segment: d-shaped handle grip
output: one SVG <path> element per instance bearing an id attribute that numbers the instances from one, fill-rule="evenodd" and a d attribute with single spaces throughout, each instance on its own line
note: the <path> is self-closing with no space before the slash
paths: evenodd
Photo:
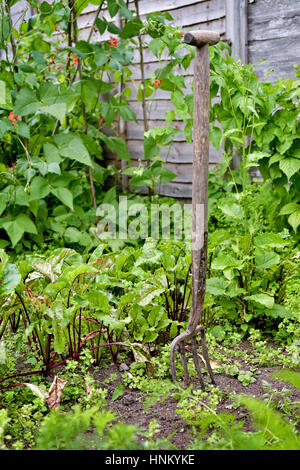
<path id="1" fill-rule="evenodd" d="M 194 31 L 188 32 L 184 35 L 184 39 L 183 39 L 186 44 L 193 45 L 199 47 L 200 47 L 206 44 L 210 45 L 214 45 L 220 41 L 220 34 L 216 32 L 207 30 L 197 30 L 199 31 Z"/>

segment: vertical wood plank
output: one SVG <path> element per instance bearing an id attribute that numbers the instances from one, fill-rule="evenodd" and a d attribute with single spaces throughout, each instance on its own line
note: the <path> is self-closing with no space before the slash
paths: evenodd
<path id="1" fill-rule="evenodd" d="M 248 14 L 247 16 L 248 8 L 248 0 L 226 0 L 226 37 L 230 40 L 231 44 L 233 58 L 240 58 L 243 63 L 248 63 Z"/>

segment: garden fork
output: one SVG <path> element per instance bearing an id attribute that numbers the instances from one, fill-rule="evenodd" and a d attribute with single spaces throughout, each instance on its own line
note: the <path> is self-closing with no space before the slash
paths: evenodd
<path id="1" fill-rule="evenodd" d="M 220 41 L 220 35 L 214 31 L 202 31 L 187 32 L 184 37 L 184 43 L 196 46 L 194 69 L 194 114 L 193 159 L 192 208 L 192 300 L 191 311 L 186 331 L 180 334 L 172 341 L 170 349 L 170 364 L 173 381 L 176 382 L 176 375 L 174 357 L 175 350 L 179 348 L 184 374 L 184 381 L 187 386 L 190 382 L 185 351 L 185 345 L 187 341 L 191 340 L 192 353 L 195 366 L 202 390 L 205 388 L 197 351 L 196 335 L 200 332 L 201 340 L 202 354 L 208 370 L 211 382 L 215 384 L 206 344 L 205 329 L 201 323 L 206 285 L 206 270 L 208 227 L 207 219 L 208 199 L 208 174 L 209 152 L 209 99 L 210 95 L 209 72 L 209 45 L 213 45 Z"/>

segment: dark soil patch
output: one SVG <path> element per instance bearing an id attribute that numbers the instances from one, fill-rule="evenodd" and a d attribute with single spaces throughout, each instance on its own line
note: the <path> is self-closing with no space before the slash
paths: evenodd
<path id="1" fill-rule="evenodd" d="M 157 402 L 145 410 L 145 393 L 139 390 L 133 390 L 124 386 L 124 394 L 115 400 L 112 400 L 113 393 L 117 385 L 122 382 L 122 377 L 116 365 L 112 364 L 108 369 L 101 369 L 94 375 L 96 381 L 102 384 L 103 380 L 108 379 L 113 373 L 117 375 L 117 379 L 101 385 L 107 389 L 107 400 L 108 406 L 117 416 L 119 420 L 125 423 L 139 426 L 142 430 L 147 430 L 152 419 L 156 419 L 160 430 L 155 438 L 166 438 L 170 437 L 170 441 L 180 450 L 187 449 L 194 438 L 191 426 L 182 420 L 180 415 L 176 411 L 178 400 L 169 396 L 164 402 Z M 276 391 L 280 392 L 285 388 L 290 390 L 289 399 L 293 402 L 300 402 L 300 392 L 292 386 L 271 377 L 271 373 L 279 368 L 277 365 L 273 367 L 257 367 L 257 371 L 255 375 L 256 381 L 246 386 L 241 383 L 236 377 L 231 377 L 225 374 L 215 374 L 215 378 L 216 384 L 224 394 L 224 399 L 222 399 L 217 408 L 218 412 L 234 413 L 238 421 L 243 420 L 243 430 L 247 432 L 255 430 L 252 423 L 251 417 L 246 409 L 241 407 L 237 409 L 233 409 L 233 400 L 227 397 L 228 393 L 245 394 L 263 400 L 266 393 L 262 382 L 266 381 Z M 242 370 L 249 370 L 249 364 L 239 360 Z M 195 378 L 192 382 L 195 389 L 200 388 L 199 383 Z M 206 375 L 206 383 L 210 383 Z M 243 348 L 248 348 L 244 344 Z"/>

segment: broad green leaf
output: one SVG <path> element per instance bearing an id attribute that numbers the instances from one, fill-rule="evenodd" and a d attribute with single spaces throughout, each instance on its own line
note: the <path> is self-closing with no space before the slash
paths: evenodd
<path id="1" fill-rule="evenodd" d="M 119 34 L 121 33 L 121 29 L 114 23 L 112 22 L 108 22 L 107 29 L 110 33 L 115 34 Z"/>
<path id="2" fill-rule="evenodd" d="M 107 296 L 101 292 L 97 291 L 92 291 L 87 294 L 86 297 L 92 307 L 99 309 L 103 311 L 108 311 L 109 309 L 109 300 Z"/>
<path id="3" fill-rule="evenodd" d="M 38 37 L 34 39 L 31 44 L 32 49 L 36 50 L 42 53 L 50 53 L 51 49 L 50 43 L 44 40 L 40 37 Z M 32 72 L 35 72 L 34 68 L 33 70 L 32 68 Z M 27 64 L 24 65 L 28 66 Z"/>
<path id="4" fill-rule="evenodd" d="M 280 260 L 280 258 L 279 254 L 272 252 L 265 252 L 261 254 L 257 254 L 255 258 L 255 263 L 257 267 L 260 267 L 266 269 L 273 265 L 275 265 L 279 264 Z"/>
<path id="5" fill-rule="evenodd" d="M 274 318 L 292 318 L 293 316 L 283 305 L 275 304 L 274 303 L 273 307 L 266 312 L 268 315 Z"/>
<path id="6" fill-rule="evenodd" d="M 118 4 L 115 0 L 107 0 L 107 6 L 109 13 L 112 19 L 115 16 L 119 10 L 120 6 Z"/>
<path id="7" fill-rule="evenodd" d="M 211 123 L 209 127 L 209 139 L 212 145 L 218 150 L 220 149 L 220 147 L 222 136 L 221 130 L 217 127 L 215 126 Z"/>
<path id="8" fill-rule="evenodd" d="M 81 95 L 82 99 L 86 106 L 88 110 L 93 112 L 95 109 L 98 102 L 98 97 L 101 87 L 101 83 L 96 80 L 90 78 L 82 82 L 81 93 Z"/>
<path id="9" fill-rule="evenodd" d="M 297 210 L 289 216 L 288 220 L 289 224 L 293 227 L 294 231 L 296 232 L 297 229 L 300 224 L 300 210 Z"/>
<path id="10" fill-rule="evenodd" d="M 155 56 L 159 58 L 162 52 L 162 51 L 165 47 L 165 43 L 159 38 L 154 38 L 148 45 L 148 47 Z"/>
<path id="11" fill-rule="evenodd" d="M 64 103 L 57 103 L 49 105 L 39 108 L 40 113 L 49 114 L 54 117 L 61 122 L 65 119 L 66 111 L 66 104 Z"/>
<path id="12" fill-rule="evenodd" d="M 144 343 L 151 343 L 155 341 L 155 340 L 158 336 L 158 330 L 155 328 L 148 328 L 145 332 L 143 340 Z"/>
<path id="13" fill-rule="evenodd" d="M 30 137 L 30 128 L 27 124 L 23 122 L 19 122 L 16 128 L 16 131 L 19 136 L 29 139 Z"/>
<path id="14" fill-rule="evenodd" d="M 29 198 L 28 193 L 24 191 L 24 187 L 22 186 L 17 186 L 15 194 L 15 202 L 17 205 L 26 206 L 28 207 L 29 205 Z"/>
<path id="15" fill-rule="evenodd" d="M 257 235 L 254 239 L 254 245 L 258 247 L 270 247 L 277 248 L 284 247 L 288 242 L 282 238 L 279 234 L 269 232 L 271 233 L 266 233 L 259 235 Z"/>
<path id="16" fill-rule="evenodd" d="M 89 154 L 80 137 L 69 133 L 70 134 L 59 134 L 54 137 L 55 142 L 58 146 L 59 154 L 64 157 L 68 158 L 72 160 L 75 160 L 85 165 L 92 166 L 92 162 Z"/>
<path id="17" fill-rule="evenodd" d="M 159 184 L 164 184 L 169 182 L 173 180 L 177 175 L 167 168 L 163 167 L 158 167 L 152 170 L 153 177 L 154 175 L 156 178 L 156 182 Z"/>
<path id="18" fill-rule="evenodd" d="M 56 314 L 53 311 L 54 315 L 53 322 L 52 321 L 54 336 L 54 349 L 58 354 L 62 354 L 64 352 L 65 348 L 65 342 L 66 344 L 64 333 L 64 328 L 62 320 L 57 318 Z"/>
<path id="19" fill-rule="evenodd" d="M 58 163 L 58 165 L 61 161 L 61 157 L 59 156 L 59 152 L 57 147 L 54 145 L 50 143 L 45 143 L 43 146 L 44 154 L 46 161 L 47 159 L 48 164 L 54 163 Z"/>
<path id="20" fill-rule="evenodd" d="M 120 106 L 119 109 L 120 114 L 123 120 L 132 120 L 136 121 L 137 119 L 135 113 L 130 109 L 128 105 L 123 105 L 125 106 Z"/>
<path id="21" fill-rule="evenodd" d="M 101 35 L 105 32 L 107 26 L 107 22 L 105 18 L 96 18 L 95 25 L 99 31 Z"/>
<path id="22" fill-rule="evenodd" d="M 138 18 L 135 18 L 127 22 L 121 32 L 120 36 L 125 39 L 127 39 L 138 35 L 140 31 L 143 26 L 143 22 Z"/>
<path id="23" fill-rule="evenodd" d="M 0 103 L 6 103 L 6 83 L 4 81 L 0 80 Z"/>
<path id="24" fill-rule="evenodd" d="M 151 178 L 152 177 L 150 177 L 146 175 L 136 175 L 132 177 L 130 181 L 130 185 L 139 187 L 146 186 L 151 186 L 153 182 Z"/>
<path id="25" fill-rule="evenodd" d="M 0 27 L 0 41 L 4 40 L 5 41 L 7 40 L 10 32 L 10 24 L 8 16 L 4 15 L 4 11 L 3 11 L 1 16 Z"/>
<path id="26" fill-rule="evenodd" d="M 145 286 L 146 294 L 147 295 L 142 296 L 142 297 L 138 303 L 138 305 L 143 306 L 145 306 L 151 303 L 155 297 L 159 296 L 163 293 L 164 289 L 154 289 L 150 292 L 147 293 L 147 286 Z"/>
<path id="27" fill-rule="evenodd" d="M 236 203 L 232 202 L 227 202 L 229 203 L 223 203 L 218 205 L 219 209 L 226 215 L 235 219 L 241 220 L 243 217 L 243 210 L 241 206 Z"/>
<path id="28" fill-rule="evenodd" d="M 224 338 L 226 334 L 222 326 L 218 325 L 216 326 L 214 326 L 210 331 L 211 334 L 220 340 L 224 339 Z"/>
<path id="29" fill-rule="evenodd" d="M 14 112 L 20 116 L 26 116 L 26 115 L 35 113 L 38 109 L 40 105 L 35 94 L 32 90 L 30 90 L 27 88 L 22 88 L 17 94 L 14 108 Z"/>
<path id="30" fill-rule="evenodd" d="M 39 199 L 39 200 L 45 198 L 50 192 L 50 187 L 46 179 L 40 176 L 35 176 L 37 177 L 34 177 L 31 183 L 31 190 L 29 194 L 29 200 L 31 201 Z"/>
<path id="31" fill-rule="evenodd" d="M 11 221 L 3 223 L 3 227 L 7 233 L 10 239 L 12 244 L 12 248 L 14 248 L 18 242 L 19 242 L 22 237 L 24 233 L 23 227 L 20 227 L 16 221 Z"/>
<path id="32" fill-rule="evenodd" d="M 212 264 L 212 269 L 220 270 L 224 270 L 228 268 L 234 268 L 241 269 L 243 265 L 242 261 L 238 260 L 231 255 L 227 254 L 220 253 L 213 261 Z"/>
<path id="33" fill-rule="evenodd" d="M 77 277 L 83 274 L 92 274 L 97 272 L 96 268 L 92 266 L 86 265 L 81 265 L 77 267 L 76 268 L 72 267 L 64 271 L 62 275 L 61 275 L 59 279 L 64 280 L 65 280 L 70 284 L 72 284 Z"/>
<path id="34" fill-rule="evenodd" d="M 54 173 L 59 175 L 61 174 L 61 170 L 59 164 L 55 162 L 53 162 L 48 165 L 47 169 L 49 173 Z"/>
<path id="35" fill-rule="evenodd" d="M 98 67 L 100 67 L 106 63 L 107 63 L 110 57 L 108 52 L 101 49 L 97 49 L 95 53 L 95 62 Z"/>
<path id="36" fill-rule="evenodd" d="M 66 188 L 62 187 L 57 187 L 59 188 L 53 188 L 51 191 L 53 195 L 57 197 L 60 201 L 72 210 L 73 210 L 73 196 L 71 192 L 71 191 Z"/>
<path id="37" fill-rule="evenodd" d="M 1 90 L 0 109 L 12 110 L 13 106 L 11 95 L 11 92 L 9 88 L 5 82 L 3 81 L 1 81 L 2 85 L 1 84 L 2 92 Z"/>
<path id="38" fill-rule="evenodd" d="M 43 1 L 40 5 L 39 7 L 42 14 L 46 16 L 50 15 L 52 12 L 53 7 L 47 2 L 45 1 Z"/>
<path id="39" fill-rule="evenodd" d="M 16 265 L 14 264 L 7 264 L 5 268 L 1 277 L 0 290 L 0 295 L 8 295 L 12 293 L 21 281 L 22 279 L 21 275 Z"/>
<path id="40" fill-rule="evenodd" d="M 24 214 L 20 214 L 16 217 L 15 221 L 19 224 L 19 226 L 23 228 L 23 231 L 29 233 L 33 234 L 37 234 L 37 230 L 35 225 L 28 215 Z"/>
<path id="41" fill-rule="evenodd" d="M 0 121 L 0 138 L 2 139 L 4 136 L 5 132 L 10 131 L 12 127 L 10 122 L 5 121 L 1 120 L 3 121 Z M 0 105 L 0 109 L 2 107 L 1 103 Z M 3 170 L 5 167 L 4 165 L 4 167 Z"/>
<path id="42" fill-rule="evenodd" d="M 271 309 L 273 307 L 274 303 L 274 298 L 271 296 L 267 294 L 254 294 L 256 295 L 245 296 L 245 299 L 248 300 L 255 302 L 268 308 L 269 309 Z"/>
<path id="43" fill-rule="evenodd" d="M 1 215 L 4 211 L 6 207 L 7 203 L 8 197 L 6 194 L 0 193 L 0 217 Z"/>
<path id="44" fill-rule="evenodd" d="M 150 326 L 155 327 L 157 326 L 161 319 L 164 315 L 165 313 L 163 308 L 155 306 L 151 311 L 148 317 L 148 322 Z"/>
<path id="45" fill-rule="evenodd" d="M 156 140 L 151 136 L 144 138 L 144 158 L 146 159 L 150 159 L 159 154 L 160 150 L 157 144 L 156 145 Z"/>
<path id="46" fill-rule="evenodd" d="M 118 399 L 119 397 L 123 396 L 124 392 L 124 388 L 122 384 L 120 384 L 122 383 L 118 384 L 114 391 L 112 395 L 112 401 L 114 401 Z"/>
<path id="47" fill-rule="evenodd" d="M 213 277 L 215 278 L 211 278 L 207 279 L 206 284 L 206 291 L 211 294 L 216 295 L 225 295 L 227 284 L 226 280 L 222 278 L 221 278 Z"/>
<path id="48" fill-rule="evenodd" d="M 117 153 L 122 160 L 130 161 L 130 155 L 128 151 L 126 149 L 126 144 L 123 139 L 122 139 L 118 137 L 109 137 L 104 139 L 104 141 L 111 151 Z"/>
<path id="49" fill-rule="evenodd" d="M 280 159 L 279 166 L 280 168 L 286 176 L 287 176 L 288 180 L 296 173 L 299 171 L 300 167 L 300 160 L 295 158 L 285 158 L 281 160 Z"/>
<path id="50" fill-rule="evenodd" d="M 298 210 L 300 206 L 299 205 L 297 202 L 291 202 L 289 203 L 284 205 L 280 210 L 279 215 L 287 215 L 292 213 Z"/>

